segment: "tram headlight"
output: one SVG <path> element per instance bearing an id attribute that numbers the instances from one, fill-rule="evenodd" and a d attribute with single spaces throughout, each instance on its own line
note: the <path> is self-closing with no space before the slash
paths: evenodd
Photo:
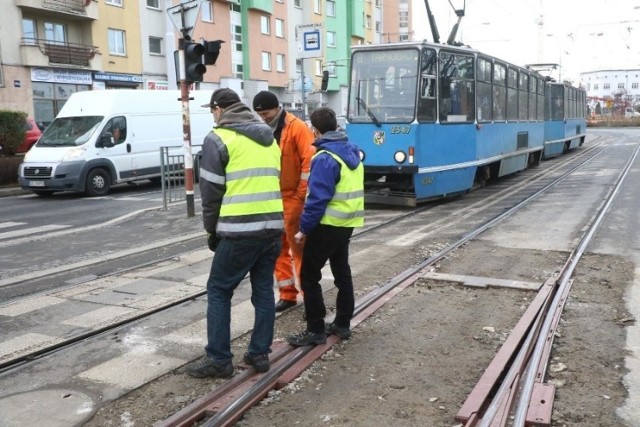
<path id="1" fill-rule="evenodd" d="M 365 152 L 361 150 L 359 150 L 359 156 L 361 161 L 365 161 L 364 160 L 366 156 L 365 157 Z"/>
<path id="2" fill-rule="evenodd" d="M 394 153 L 394 159 L 397 163 L 401 163 L 405 162 L 407 156 L 406 155 L 403 151 L 398 151 Z"/>

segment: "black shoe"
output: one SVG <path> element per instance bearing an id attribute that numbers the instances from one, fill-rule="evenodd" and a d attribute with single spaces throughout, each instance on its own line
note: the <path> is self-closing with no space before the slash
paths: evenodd
<path id="1" fill-rule="evenodd" d="M 297 305 L 297 301 L 279 300 L 275 305 L 275 311 L 278 312 L 284 311 L 288 309 Z"/>
<path id="2" fill-rule="evenodd" d="M 187 374 L 193 377 L 199 378 L 212 377 L 228 378 L 232 376 L 234 369 L 231 361 L 221 364 L 218 363 L 205 356 L 205 357 L 187 367 Z"/>
<path id="3" fill-rule="evenodd" d="M 338 326 L 333 323 L 328 323 L 325 328 L 326 333 L 336 335 L 342 339 L 346 340 L 350 338 L 351 336 L 351 332 L 349 328 L 342 327 Z"/>
<path id="4" fill-rule="evenodd" d="M 326 342 L 327 336 L 325 332 L 317 333 L 306 330 L 298 334 L 287 337 L 287 341 L 292 345 L 297 346 L 304 346 L 312 344 L 323 344 Z"/>
<path id="5" fill-rule="evenodd" d="M 269 359 L 267 354 L 252 355 L 248 352 L 246 352 L 243 357 L 244 362 L 248 365 L 253 366 L 256 371 L 261 373 L 266 372 L 270 369 L 270 364 Z"/>

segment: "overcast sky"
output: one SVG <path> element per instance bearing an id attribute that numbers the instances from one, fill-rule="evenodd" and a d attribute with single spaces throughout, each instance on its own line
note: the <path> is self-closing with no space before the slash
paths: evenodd
<path id="1" fill-rule="evenodd" d="M 558 63 L 563 66 L 553 76 L 557 78 L 560 70 L 564 79 L 573 79 L 577 84 L 581 72 L 609 69 L 640 68 L 640 0 L 467 0 L 465 13 L 458 31 L 458 40 L 478 50 L 495 56 L 518 65 L 537 63 Z M 457 19 L 449 0 L 429 0 L 429 5 L 436 20 L 441 42 L 446 42 L 450 32 Z M 412 0 L 414 39 L 433 40 L 427 17 L 425 0 Z M 462 9 L 464 0 L 450 0 L 454 7 Z"/>

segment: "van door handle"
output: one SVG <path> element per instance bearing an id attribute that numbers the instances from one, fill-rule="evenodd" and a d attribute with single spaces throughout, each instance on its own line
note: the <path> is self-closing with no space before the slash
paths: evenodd
<path id="1" fill-rule="evenodd" d="M 127 143 L 127 153 L 130 153 L 131 151 L 131 144 Z"/>

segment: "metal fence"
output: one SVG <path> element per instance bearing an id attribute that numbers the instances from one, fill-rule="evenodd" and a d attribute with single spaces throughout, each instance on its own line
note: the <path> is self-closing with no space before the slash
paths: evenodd
<path id="1" fill-rule="evenodd" d="M 185 179 L 185 167 L 183 146 L 167 146 L 160 148 L 161 168 L 161 177 L 163 200 L 163 206 L 166 211 L 169 204 L 178 201 L 186 200 Z M 192 145 L 194 181 L 197 182 L 199 174 L 199 157 L 201 145 Z"/>

